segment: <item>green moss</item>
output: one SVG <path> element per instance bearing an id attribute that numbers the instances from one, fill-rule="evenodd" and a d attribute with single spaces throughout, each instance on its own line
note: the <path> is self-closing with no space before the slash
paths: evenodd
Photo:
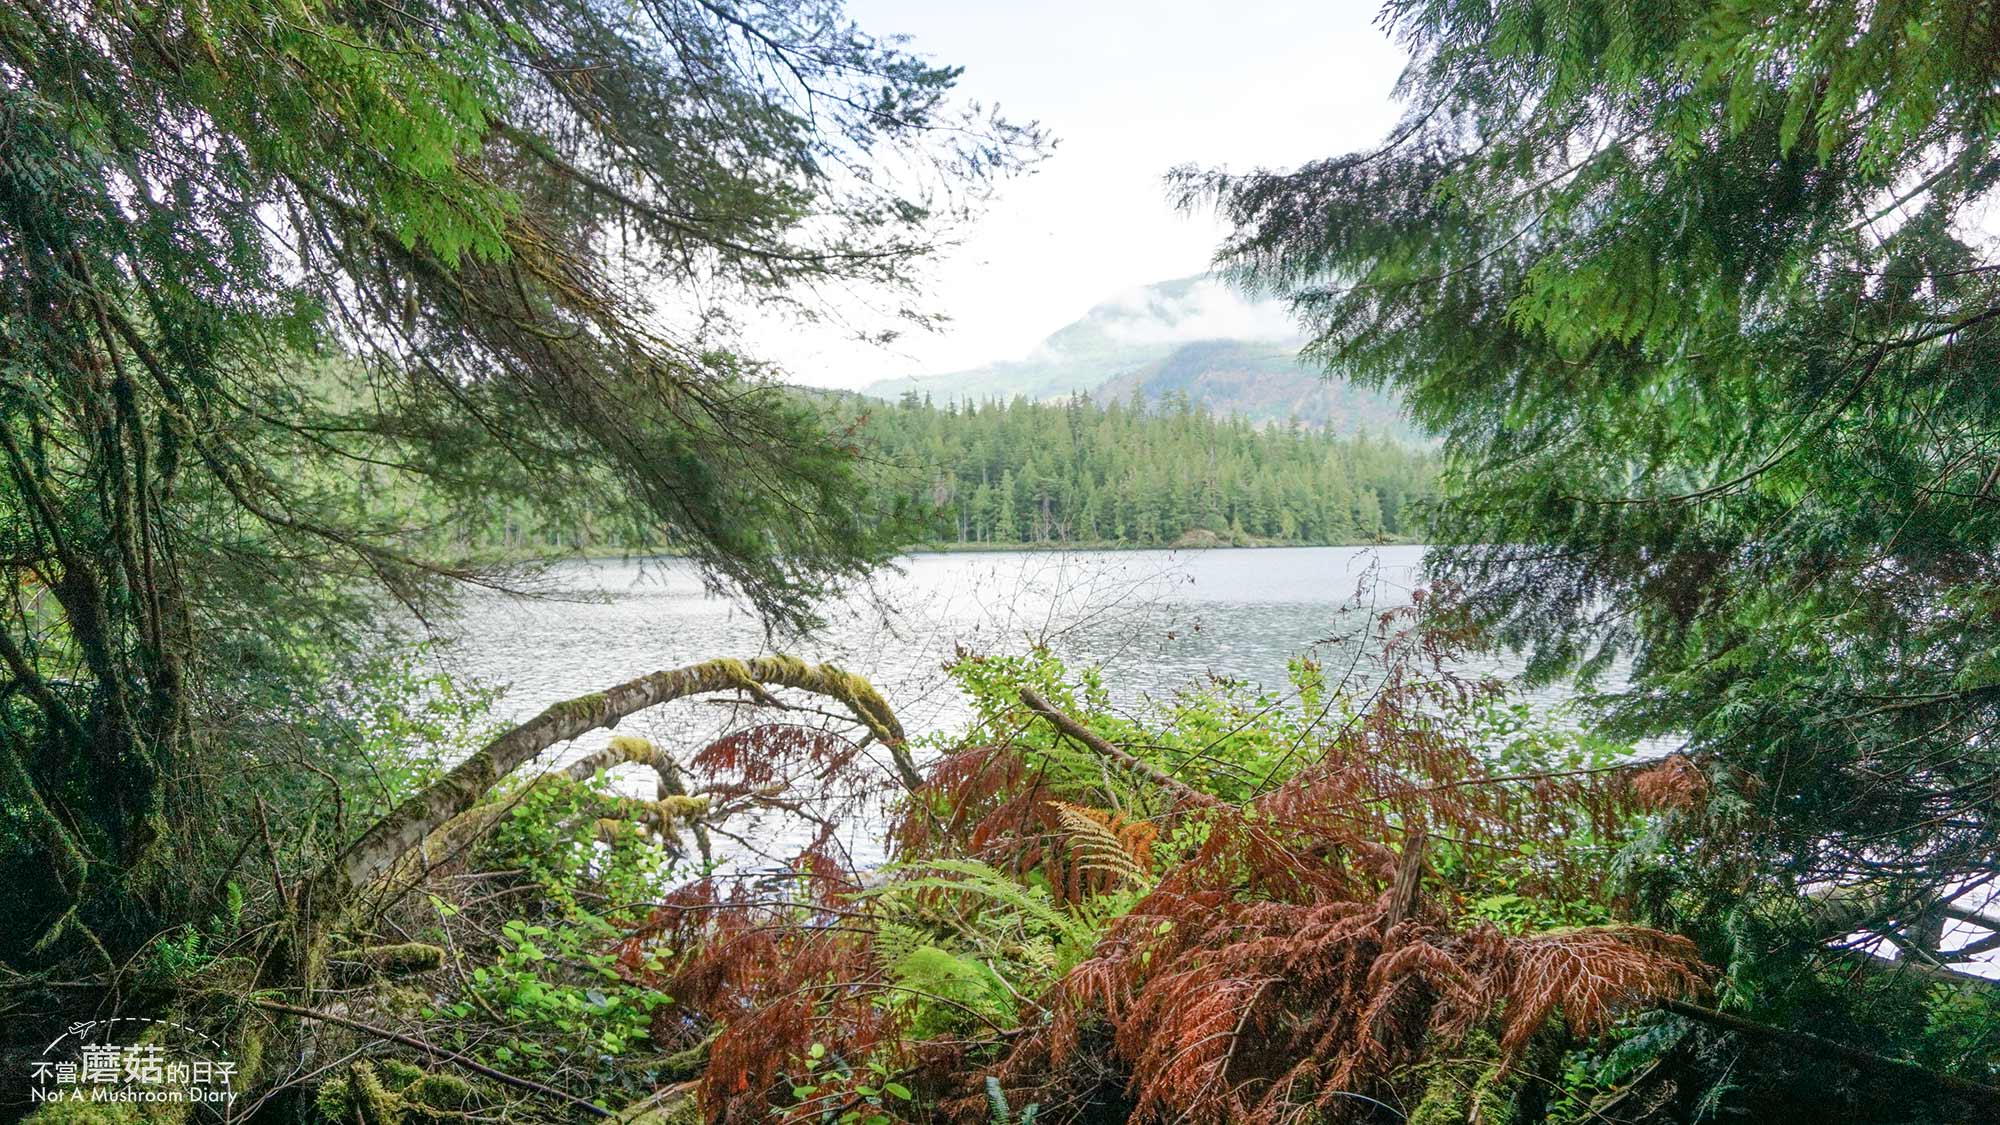
<path id="1" fill-rule="evenodd" d="M 1440 1067 L 1433 1073 L 1420 1101 L 1407 1119 L 1407 1125 L 1467 1125 L 1469 1098 L 1456 1067 Z"/>
<path id="2" fill-rule="evenodd" d="M 356 1061 L 351 1068 L 350 1108 L 356 1112 L 356 1125 L 402 1125 L 402 1101 L 383 1084 L 373 1066 L 364 1061 Z"/>
<path id="3" fill-rule="evenodd" d="M 1518 1067 L 1504 1071 L 1497 1063 L 1484 1071 L 1473 1087 L 1472 1099 L 1477 1121 L 1482 1125 L 1513 1125 L 1516 1118 L 1516 1095 L 1525 1079 L 1525 1072 Z"/>
<path id="4" fill-rule="evenodd" d="M 383 1011 L 414 1019 L 422 1018 L 423 1013 L 435 1003 L 435 995 L 431 990 L 397 984 L 383 984 L 374 991 L 376 1002 Z"/>
<path id="5" fill-rule="evenodd" d="M 705 796 L 698 797 L 686 796 L 668 796 L 658 801 L 656 807 L 663 824 L 669 826 L 694 819 L 707 813 L 710 806 L 710 799 Z"/>
<path id="6" fill-rule="evenodd" d="M 701 1125 L 704 1119 L 697 1099 L 690 1095 L 683 1095 L 658 1106 L 649 1106 L 627 1115 L 621 1114 L 615 1119 L 623 1125 Z"/>
<path id="7" fill-rule="evenodd" d="M 1484 1030 L 1475 1030 L 1456 1043 L 1428 1042 L 1426 1055 L 1439 1061 L 1424 1063 L 1419 1069 L 1427 1076 L 1423 1094 L 1408 1118 L 1408 1125 L 1511 1125 L 1515 1117 L 1513 1096 L 1524 1078 L 1519 1068 L 1502 1072 L 1499 1045 L 1492 1035 Z"/>
<path id="8" fill-rule="evenodd" d="M 344 1122 L 353 1119 L 350 1110 L 353 1084 L 345 1074 L 323 1080 L 314 1091 L 314 1105 L 320 1117 L 331 1122 Z"/>
<path id="9" fill-rule="evenodd" d="M 408 976 L 437 970 L 443 966 L 446 952 L 439 946 L 417 942 L 407 942 L 344 950 L 333 954 L 331 959 L 358 963 L 388 976 Z"/>
<path id="10" fill-rule="evenodd" d="M 321 1117 L 337 1125 L 429 1125 L 462 1119 L 465 1111 L 479 1103 L 477 1087 L 455 1075 L 430 1073 L 405 1061 L 386 1059 L 378 1063 L 356 1062 L 344 1073 L 321 1083 L 315 1094 L 315 1105 Z"/>
<path id="11" fill-rule="evenodd" d="M 315 1106 L 324 1119 L 337 1125 L 404 1125 L 404 1100 L 389 1089 L 371 1063 L 362 1059 L 351 1064 L 345 1074 L 322 1082 L 315 1092 Z"/>
<path id="12" fill-rule="evenodd" d="M 426 1107 L 443 1110 L 463 1110 L 476 1102 L 476 1089 L 471 1083 L 454 1075 L 442 1074 L 424 1074 L 409 1087 L 406 1096 L 412 1101 Z"/>
<path id="13" fill-rule="evenodd" d="M 655 744 L 644 738 L 628 735 L 614 735 L 609 742 L 609 749 L 620 761 L 648 765 L 656 765 L 660 757 L 660 752 Z"/>
<path id="14" fill-rule="evenodd" d="M 732 658 L 720 658 L 687 668 L 688 678 L 682 682 L 682 691 L 689 692 L 706 689 L 704 685 L 716 679 L 721 679 L 747 691 L 756 689 L 762 678 L 744 661 Z"/>
<path id="15" fill-rule="evenodd" d="M 426 1072 L 421 1068 L 405 1061 L 396 1059 L 384 1059 L 379 1064 L 382 1078 L 385 1085 L 396 1090 L 401 1090 L 422 1079 Z"/>
<path id="16" fill-rule="evenodd" d="M 763 662 L 771 671 L 770 679 L 781 679 L 800 680 L 807 679 L 811 673 L 811 666 L 801 658 L 787 654 L 780 654 L 765 658 Z"/>
<path id="17" fill-rule="evenodd" d="M 264 1054 L 264 1041 L 261 1029 L 245 1021 L 234 1038 L 233 1055 L 237 1063 L 236 1078 L 238 1089 L 255 1081 L 261 1071 L 261 1065 Z"/>
<path id="18" fill-rule="evenodd" d="M 711 1047 L 720 1030 L 718 1030 L 711 1032 L 699 1042 L 667 1056 L 659 1065 L 660 1074 L 669 1082 L 686 1081 L 699 1075 L 708 1065 Z"/>

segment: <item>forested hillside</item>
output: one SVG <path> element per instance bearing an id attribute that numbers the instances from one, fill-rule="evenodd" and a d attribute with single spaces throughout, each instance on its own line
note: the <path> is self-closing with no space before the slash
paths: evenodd
<path id="1" fill-rule="evenodd" d="M 1179 396 L 1157 411 L 1081 397 L 1060 405 L 1023 399 L 966 406 L 936 405 L 911 394 L 894 407 L 862 409 L 858 419 L 865 446 L 891 463 L 884 487 L 903 493 L 922 510 L 923 535 L 932 542 L 963 544 L 1124 544 L 1142 546 L 1213 542 L 1352 543 L 1413 534 L 1417 503 L 1431 488 L 1430 456 L 1385 438 L 1338 438 L 1300 426 L 1260 428 L 1241 418 L 1216 419 Z"/>
<path id="2" fill-rule="evenodd" d="M 1203 275 L 1153 284 L 1111 297 L 1040 340 L 1025 357 L 944 374 L 881 381 L 867 387 L 864 393 L 891 402 L 912 391 L 938 402 L 970 403 L 1019 398 L 1056 402 L 1084 392 L 1102 400 L 1139 398 L 1154 407 L 1179 397 L 1219 417 L 1240 416 L 1257 423 L 1295 423 L 1348 436 L 1368 434 L 1418 440 L 1395 394 L 1327 372 L 1300 359 L 1301 336 L 1289 310 L 1280 302 L 1249 300 L 1214 277 Z"/>
<path id="3" fill-rule="evenodd" d="M 1365 384 L 1319 371 L 1301 360 L 1298 342 L 1207 339 L 1184 343 L 1157 360 L 1125 370 L 1095 387 L 1097 397 L 1127 399 L 1135 396 L 1154 404 L 1180 395 L 1220 416 L 1240 416 L 1259 423 L 1299 423 L 1343 435 L 1374 434 L 1420 441 L 1420 431 L 1412 425 L 1395 396 Z"/>
<path id="4" fill-rule="evenodd" d="M 1177 395 L 1156 409 L 1081 396 L 1062 404 L 1027 400 L 937 405 L 910 393 L 893 406 L 855 395 L 827 398 L 821 406 L 869 466 L 870 501 L 860 507 L 864 523 L 914 546 L 1018 548 L 1077 546 L 1333 545 L 1408 539 L 1418 533 L 1422 502 L 1434 488 L 1434 460 L 1428 451 L 1380 436 L 1340 437 L 1302 426 L 1260 426 L 1240 417 L 1217 418 Z M 563 553 L 678 550 L 680 537 L 669 529 L 636 522 L 585 494 L 565 509 L 541 512 L 521 503 L 498 505 L 473 517 L 431 524 L 425 540 L 434 549 L 469 557 L 514 559 Z M 365 468 L 355 478 L 378 506 L 390 475 Z M 416 511 L 440 511 L 436 502 L 405 492 L 399 503 Z"/>

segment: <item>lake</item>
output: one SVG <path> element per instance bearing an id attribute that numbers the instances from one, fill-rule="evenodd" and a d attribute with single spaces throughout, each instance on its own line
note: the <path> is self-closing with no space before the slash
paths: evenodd
<path id="1" fill-rule="evenodd" d="M 969 712 L 941 670 L 957 650 L 1015 653 L 1042 642 L 1073 666 L 1100 665 L 1116 704 L 1126 708 L 1213 676 L 1282 688 L 1288 661 L 1304 653 L 1318 656 L 1332 681 L 1346 674 L 1364 690 L 1372 674 L 1360 638 L 1376 613 L 1408 603 L 1421 578 L 1422 546 L 1160 551 L 951 553 L 910 556 L 870 585 L 825 608 L 828 625 L 813 637 L 781 641 L 768 636 L 759 618 L 734 602 L 708 593 L 691 567 L 674 560 L 564 563 L 548 574 L 550 595 L 531 599 L 481 592 L 467 602 L 440 660 L 454 674 L 505 690 L 496 707 L 501 721 L 521 722 L 554 703 L 658 670 L 723 656 L 746 657 L 780 651 L 841 665 L 876 684 L 913 737 L 960 728 Z M 621 730 L 652 737 L 684 757 L 729 725 L 724 709 L 685 702 L 627 719 Z M 1466 672 L 1511 675 L 1518 666 L 1483 656 L 1467 664 Z M 551 755 L 551 764 L 604 743 L 601 732 Z M 767 824 L 751 828 L 782 844 L 795 831 Z M 1543 690 L 1534 697 L 1551 704 L 1560 694 Z M 857 838 L 858 853 L 880 851 Z"/>

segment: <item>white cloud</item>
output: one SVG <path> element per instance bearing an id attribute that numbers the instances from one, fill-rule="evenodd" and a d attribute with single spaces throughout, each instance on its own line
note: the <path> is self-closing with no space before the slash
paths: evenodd
<path id="1" fill-rule="evenodd" d="M 848 0 L 856 22 L 876 33 L 909 32 L 916 50 L 965 68 L 961 89 L 1020 118 L 1042 120 L 1062 141 L 1052 158 L 1031 175 L 1006 186 L 998 204 L 958 248 L 935 265 L 928 307 L 954 318 L 941 334 L 905 336 L 887 349 L 859 344 L 835 331 L 787 325 L 752 333 L 751 346 L 784 362 L 800 382 L 857 387 L 887 377 L 968 369 L 1022 352 L 1120 289 L 1202 272 L 1225 232 L 1213 216 L 1175 213 L 1161 178 L 1173 166 L 1281 167 L 1373 145 L 1391 128 L 1399 112 L 1390 94 L 1405 55 L 1374 23 L 1377 0 L 1090 0 L 1011 0 L 1007 3 L 939 3 L 935 0 Z M 1207 291 L 1180 309 L 1138 315 L 1123 331 L 1168 342 L 1212 336 L 1283 339 L 1292 335 L 1281 310 L 1245 307 Z"/>
<path id="2" fill-rule="evenodd" d="M 1284 305 L 1271 300 L 1252 302 L 1220 282 L 1204 278 L 1183 295 L 1169 296 L 1145 289 L 1134 289 L 1114 302 L 1121 310 L 1130 309 L 1131 316 L 1105 325 L 1106 334 L 1118 341 L 1134 343 L 1177 343 L 1219 338 L 1282 341 L 1297 340 L 1301 335 Z"/>

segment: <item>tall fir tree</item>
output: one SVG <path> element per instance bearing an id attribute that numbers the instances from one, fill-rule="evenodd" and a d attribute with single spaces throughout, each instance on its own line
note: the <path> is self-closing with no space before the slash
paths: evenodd
<path id="1" fill-rule="evenodd" d="M 1340 373 L 1396 386 L 1448 456 L 1436 574 L 1498 641 L 1531 650 L 1536 674 L 1596 673 L 1630 657 L 1631 685 L 1610 698 L 1608 717 L 1624 733 L 1674 739 L 1700 768 L 1699 799 L 1669 821 L 1642 884 L 1660 918 L 1705 934 L 1738 1002 L 1822 1032 L 1919 1051 L 1908 1030 L 1949 1010 L 1871 970 L 1884 950 L 1942 972 L 2000 938 L 2000 921 L 1974 908 L 2000 870 L 2000 491 L 2000 258 L 1987 220 L 2000 176 L 2000 9 L 1968 0 L 1872 3 L 1745 0 L 1391 2 L 1383 20 L 1414 55 L 1402 81 L 1406 117 L 1380 147 L 1278 173 L 1176 172 L 1185 204 L 1216 207 L 1234 227 L 1218 263 L 1246 286 L 1287 297 L 1314 335 L 1308 352 Z M 1718 1104 L 1754 1117 L 1870 1114 L 1880 1090 L 1823 1075 L 1761 1085 L 1739 1071 Z M 1969 1077 L 1992 1081 L 1991 1048 L 1953 1058 Z"/>
<path id="2" fill-rule="evenodd" d="M 1040 147 L 1040 137 L 957 100 L 956 73 L 854 29 L 833 0 L 625 4 L 590 0 L 21 1 L 0 9 L 0 672 L 0 865 L 11 899 L 0 915 L 0 959 L 127 954 L 214 882 L 184 870 L 245 815 L 218 779 L 251 768 L 274 723 L 381 619 L 382 595 L 422 610 L 443 578 L 475 576 L 435 528 L 503 509 L 512 546 L 529 541 L 529 517 L 577 510 L 666 536 L 779 625 L 809 622 L 813 601 L 883 560 L 900 529 L 860 511 L 866 484 L 855 450 L 730 341 L 729 315 L 747 305 L 812 312 L 814 285 L 910 290 L 912 263 Z M 428 514 L 377 508 L 385 478 L 439 502 Z"/>

